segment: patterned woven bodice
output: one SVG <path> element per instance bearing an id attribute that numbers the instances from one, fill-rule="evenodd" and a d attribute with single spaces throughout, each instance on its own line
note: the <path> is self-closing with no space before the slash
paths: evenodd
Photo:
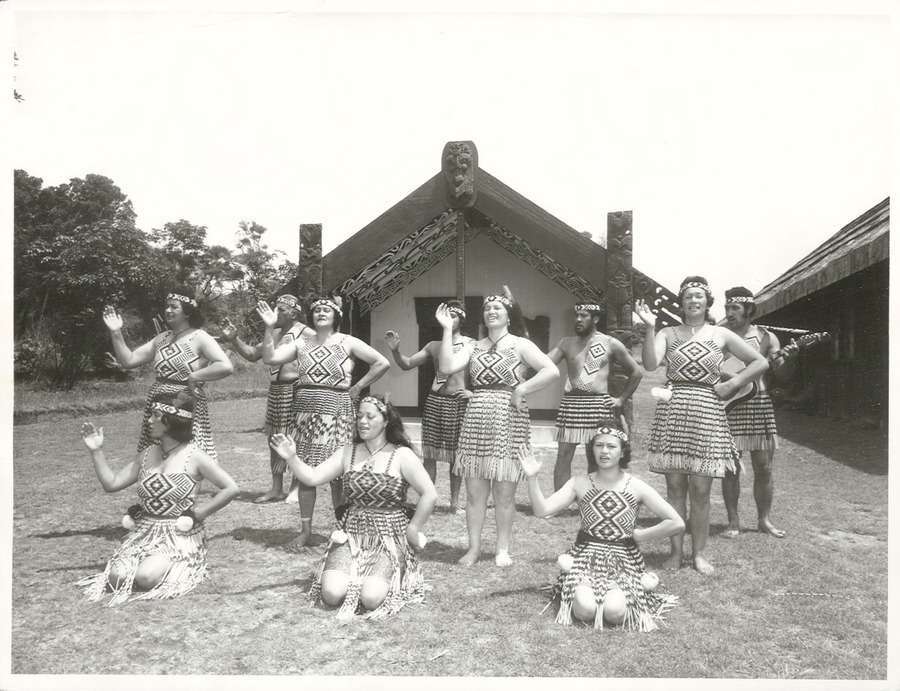
<path id="1" fill-rule="evenodd" d="M 515 387 L 524 380 L 527 367 L 519 358 L 513 347 L 498 349 L 492 347 L 486 350 L 482 349 L 476 345 L 471 355 L 469 365 L 472 386 L 483 386 L 500 384 Z"/>
<path id="2" fill-rule="evenodd" d="M 723 355 L 718 345 L 711 340 L 705 341 L 695 340 L 681 341 L 676 335 L 676 340 L 669 348 L 666 355 L 667 363 L 667 378 L 674 383 L 685 382 L 698 384 L 713 385 L 719 382 Z"/>
<path id="3" fill-rule="evenodd" d="M 303 333 L 308 327 L 298 322 L 282 334 L 278 344 L 279 347 L 299 339 Z M 277 380 L 282 371 L 290 368 L 291 366 L 296 367 L 298 362 L 296 360 L 280 365 L 272 365 L 269 367 L 270 377 L 273 380 Z"/>
<path id="4" fill-rule="evenodd" d="M 599 489 L 593 485 L 583 496 L 580 504 L 581 522 L 581 529 L 592 536 L 605 539 L 617 539 L 630 538 L 633 534 L 634 526 L 637 515 L 637 499 L 627 488 L 631 478 L 630 474 L 623 490 L 613 490 Z"/>
<path id="5" fill-rule="evenodd" d="M 402 477 L 389 474 L 396 449 L 392 453 L 384 472 L 376 473 L 371 470 L 372 457 L 366 459 L 359 468 L 354 469 L 353 465 L 358 445 L 354 445 L 351 458 L 350 468 L 343 476 L 342 485 L 348 504 L 355 508 L 366 508 L 389 509 L 401 508 L 406 500 L 408 484 Z"/>
<path id="6" fill-rule="evenodd" d="M 761 348 L 763 337 L 763 335 L 759 328 L 752 324 L 747 333 L 743 338 L 744 341 L 757 352 L 761 352 Z"/>
<path id="7" fill-rule="evenodd" d="M 597 374 L 608 364 L 608 356 L 609 336 L 596 332 L 591 339 L 586 349 L 584 363 L 578 377 L 574 382 L 567 380 L 565 388 L 565 393 L 575 389 L 585 391 L 592 391 Z"/>
<path id="8" fill-rule="evenodd" d="M 187 339 L 175 342 L 173 331 L 167 331 L 157 343 L 155 357 L 153 365 L 158 377 L 186 382 L 190 372 L 206 367 L 209 361 L 194 351 L 192 343 L 199 330 L 192 333 Z"/>
<path id="9" fill-rule="evenodd" d="M 339 342 L 319 345 L 314 342 L 307 341 L 297 346 L 299 365 L 298 383 L 346 388 L 350 386 L 353 367 L 353 361 L 342 346 L 343 338 Z"/>
<path id="10" fill-rule="evenodd" d="M 193 506 L 195 497 L 199 489 L 200 483 L 194 480 L 187 472 L 161 473 L 156 470 L 148 471 L 144 466 L 149 449 L 145 452 L 138 480 L 138 493 L 143 509 L 147 514 L 158 517 L 176 518 Z M 190 445 L 188 450 L 183 452 L 186 466 L 194 447 Z"/>
<path id="11" fill-rule="evenodd" d="M 435 373 L 435 377 L 432 386 L 432 390 L 435 391 L 439 390 L 444 383 L 448 380 L 449 376 L 436 368 Z M 465 338 L 458 343 L 452 343 L 452 352 L 455 354 L 464 347 L 465 347 L 470 339 Z"/>

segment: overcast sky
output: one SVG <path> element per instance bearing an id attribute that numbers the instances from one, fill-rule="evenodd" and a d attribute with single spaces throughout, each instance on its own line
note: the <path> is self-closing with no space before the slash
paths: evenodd
<path id="1" fill-rule="evenodd" d="M 326 253 L 439 171 L 441 149 L 448 140 L 471 139 L 478 148 L 481 167 L 576 229 L 604 236 L 607 211 L 634 211 L 635 266 L 674 290 L 686 274 L 705 274 L 718 298 L 730 285 L 743 284 L 757 291 L 846 224 L 889 195 L 891 47 L 888 17 L 875 15 L 497 13 L 416 14 L 303 11 L 303 7 L 335 8 L 328 3 L 250 5 L 256 12 L 220 12 L 196 2 L 158 3 L 13 2 L 4 8 L 14 18 L 15 84 L 25 101 L 14 106 L 13 164 L 53 186 L 92 173 L 108 176 L 130 197 L 144 231 L 181 219 L 209 227 L 209 242 L 231 246 L 238 222 L 250 219 L 268 228 L 266 243 L 296 259 L 298 224 L 322 222 Z"/>

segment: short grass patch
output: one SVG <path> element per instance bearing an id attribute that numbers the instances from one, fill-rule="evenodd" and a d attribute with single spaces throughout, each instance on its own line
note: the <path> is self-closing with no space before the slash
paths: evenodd
<path id="1" fill-rule="evenodd" d="M 251 503 L 268 488 L 268 454 L 261 432 L 265 398 L 231 399 L 213 394 L 213 432 L 222 463 L 242 487 L 241 497 L 208 521 L 212 579 L 186 597 L 171 601 L 132 602 L 112 608 L 85 601 L 73 581 L 100 569 L 122 535 L 121 514 L 135 499 L 134 488 L 106 496 L 98 484 L 79 436 L 80 417 L 63 415 L 14 428 L 14 475 L 11 669 L 14 674 L 125 674 L 314 675 L 806 679 L 884 679 L 886 672 L 888 488 L 879 463 L 887 458 L 886 437 L 873 437 L 860 468 L 826 449 L 841 448 L 842 427 L 790 412 L 778 418 L 785 430 L 814 428 L 816 449 L 785 438 L 776 458 L 775 523 L 789 532 L 783 541 L 757 533 L 750 471 L 744 479 L 741 507 L 745 529 L 736 540 L 724 540 L 725 514 L 719 484 L 714 485 L 709 556 L 718 570 L 709 578 L 690 570 L 658 571 L 669 549 L 666 540 L 648 545 L 645 559 L 681 604 L 667 616 L 668 626 L 649 635 L 558 626 L 541 587 L 557 575 L 556 558 L 573 541 L 579 522 L 574 510 L 545 521 L 532 516 L 524 484 L 519 489 L 511 552 L 514 565 L 504 570 L 493 566 L 493 513 L 489 509 L 482 560 L 470 569 L 455 564 L 466 548 L 465 517 L 449 514 L 447 466 L 439 466 L 439 504 L 426 529 L 430 541 L 421 559 L 430 591 L 427 602 L 383 621 L 337 624 L 333 612 L 308 606 L 306 594 L 321 554 L 290 555 L 282 549 L 299 527 L 296 506 Z M 108 456 L 115 466 L 133 453 L 141 418 L 138 406 L 128 410 L 91 413 L 90 419 L 105 428 Z M 647 471 L 645 440 L 654 405 L 643 385 L 636 400 L 634 472 L 664 492 L 664 479 Z M 321 547 L 332 528 L 329 492 L 321 488 L 313 526 Z M 540 448 L 542 487 L 551 488 L 555 448 Z M 125 395 L 142 401 L 148 382 Z M 581 451 L 574 466 L 584 469 Z"/>

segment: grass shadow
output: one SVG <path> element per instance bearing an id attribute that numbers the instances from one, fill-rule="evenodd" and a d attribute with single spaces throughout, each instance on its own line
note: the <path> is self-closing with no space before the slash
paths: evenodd
<path id="1" fill-rule="evenodd" d="M 120 541 L 127 531 L 119 525 L 109 525 L 87 530 L 77 530 L 55 531 L 44 533 L 38 533 L 32 534 L 32 537 L 47 539 L 66 538 L 70 537 L 83 536 L 98 537 L 112 541 Z"/>
<path id="2" fill-rule="evenodd" d="M 304 595 L 311 587 L 314 579 L 310 577 L 302 579 L 297 578 L 281 583 L 267 583 L 258 585 L 248 589 L 243 590 L 221 591 L 222 595 L 247 595 L 256 593 L 289 588 L 296 588 L 303 591 Z"/>
<path id="3" fill-rule="evenodd" d="M 239 541 L 247 541 L 268 548 L 275 548 L 284 547 L 297 537 L 297 533 L 294 529 L 282 528 L 263 529 L 250 527 L 238 527 L 228 532 L 215 535 L 210 540 L 214 540 L 230 538 Z M 324 548 L 328 541 L 326 536 L 313 533 L 307 545 L 308 548 Z"/>
<path id="4" fill-rule="evenodd" d="M 426 551 L 419 556 L 419 560 L 425 563 L 434 562 L 448 564 L 456 564 L 466 551 L 458 547 L 454 547 L 440 542 L 436 540 L 428 540 Z"/>
<path id="5" fill-rule="evenodd" d="M 779 436 L 796 444 L 802 446 L 838 463 L 872 475 L 888 475 L 888 437 L 887 430 L 865 430 L 845 421 L 807 415 L 800 412 L 780 409 L 776 412 Z M 780 451 L 776 451 L 775 463 L 778 464 Z M 749 467 L 749 458 L 744 462 Z"/>

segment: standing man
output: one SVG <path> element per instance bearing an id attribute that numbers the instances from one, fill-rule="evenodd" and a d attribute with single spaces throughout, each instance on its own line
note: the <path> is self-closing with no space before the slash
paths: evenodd
<path id="1" fill-rule="evenodd" d="M 448 376 L 439 371 L 438 362 L 441 340 L 430 341 L 418 352 L 408 357 L 399 353 L 400 337 L 395 331 L 386 331 L 385 340 L 397 365 L 406 372 L 430 361 L 435 369 L 435 376 L 423 410 L 422 431 L 424 466 L 433 483 L 435 482 L 437 461 L 449 463 L 451 492 L 450 505 L 452 514 L 460 512 L 459 497 L 462 477 L 454 472 L 459 435 L 468 399 L 472 394 L 466 387 L 467 368 Z M 454 354 L 472 340 L 460 333 L 461 325 L 465 323 L 466 315 L 461 302 L 453 300 L 446 303 L 453 318 L 452 333 Z"/>
<path id="2" fill-rule="evenodd" d="M 270 378 L 266 413 L 265 432 L 267 441 L 274 433 L 280 433 L 293 437 L 298 412 L 294 409 L 294 389 L 298 376 L 298 361 L 294 360 L 286 364 L 269 366 Z M 299 300 L 292 295 L 285 294 L 278 297 L 276 301 L 277 316 L 275 338 L 280 346 L 302 337 L 305 332 L 312 331 L 298 320 L 302 310 Z M 283 490 L 283 476 L 286 469 L 286 462 L 270 448 L 269 450 L 272 485 L 270 490 L 256 499 L 254 503 L 264 503 L 284 500 L 286 496 Z M 237 336 L 237 328 L 226 318 L 226 324 L 222 330 L 223 336 L 244 359 L 253 362 L 260 360 L 262 353 L 262 343 L 251 347 Z"/>
<path id="3" fill-rule="evenodd" d="M 774 494 L 773 457 L 778 445 L 773 405 L 765 385 L 765 379 L 761 378 L 757 383 L 759 390 L 755 396 L 728 409 L 728 420 L 738 452 L 749 451 L 754 473 L 754 496 L 758 508 L 758 530 L 782 539 L 786 532 L 776 528 L 769 517 Z M 789 344 L 778 358 L 769 359 L 779 351 L 779 342 L 774 333 L 750 322 L 755 310 L 753 294 L 746 287 L 738 286 L 726 291 L 725 308 L 728 328 L 767 359 L 771 369 L 780 378 L 788 378 L 795 368 L 794 356 L 799 350 L 795 344 Z M 726 471 L 721 485 L 728 518 L 728 525 L 722 537 L 733 538 L 740 534 L 738 509 L 741 464 L 737 464 L 737 472 Z M 723 380 L 730 378 L 726 366 L 723 370 Z"/>
<path id="4" fill-rule="evenodd" d="M 555 365 L 565 359 L 568 377 L 556 422 L 557 430 L 558 453 L 554 473 L 554 487 L 557 491 L 571 478 L 571 464 L 577 444 L 584 442 L 589 474 L 597 468 L 589 443 L 602 419 L 617 418 L 625 403 L 638 387 L 643 375 L 640 367 L 622 343 L 616 339 L 596 330 L 602 311 L 598 304 L 578 304 L 574 306 L 575 320 L 575 337 L 564 337 L 548 355 Z M 611 360 L 623 368 L 628 379 L 621 396 L 613 399 L 608 393 L 608 380 Z"/>

